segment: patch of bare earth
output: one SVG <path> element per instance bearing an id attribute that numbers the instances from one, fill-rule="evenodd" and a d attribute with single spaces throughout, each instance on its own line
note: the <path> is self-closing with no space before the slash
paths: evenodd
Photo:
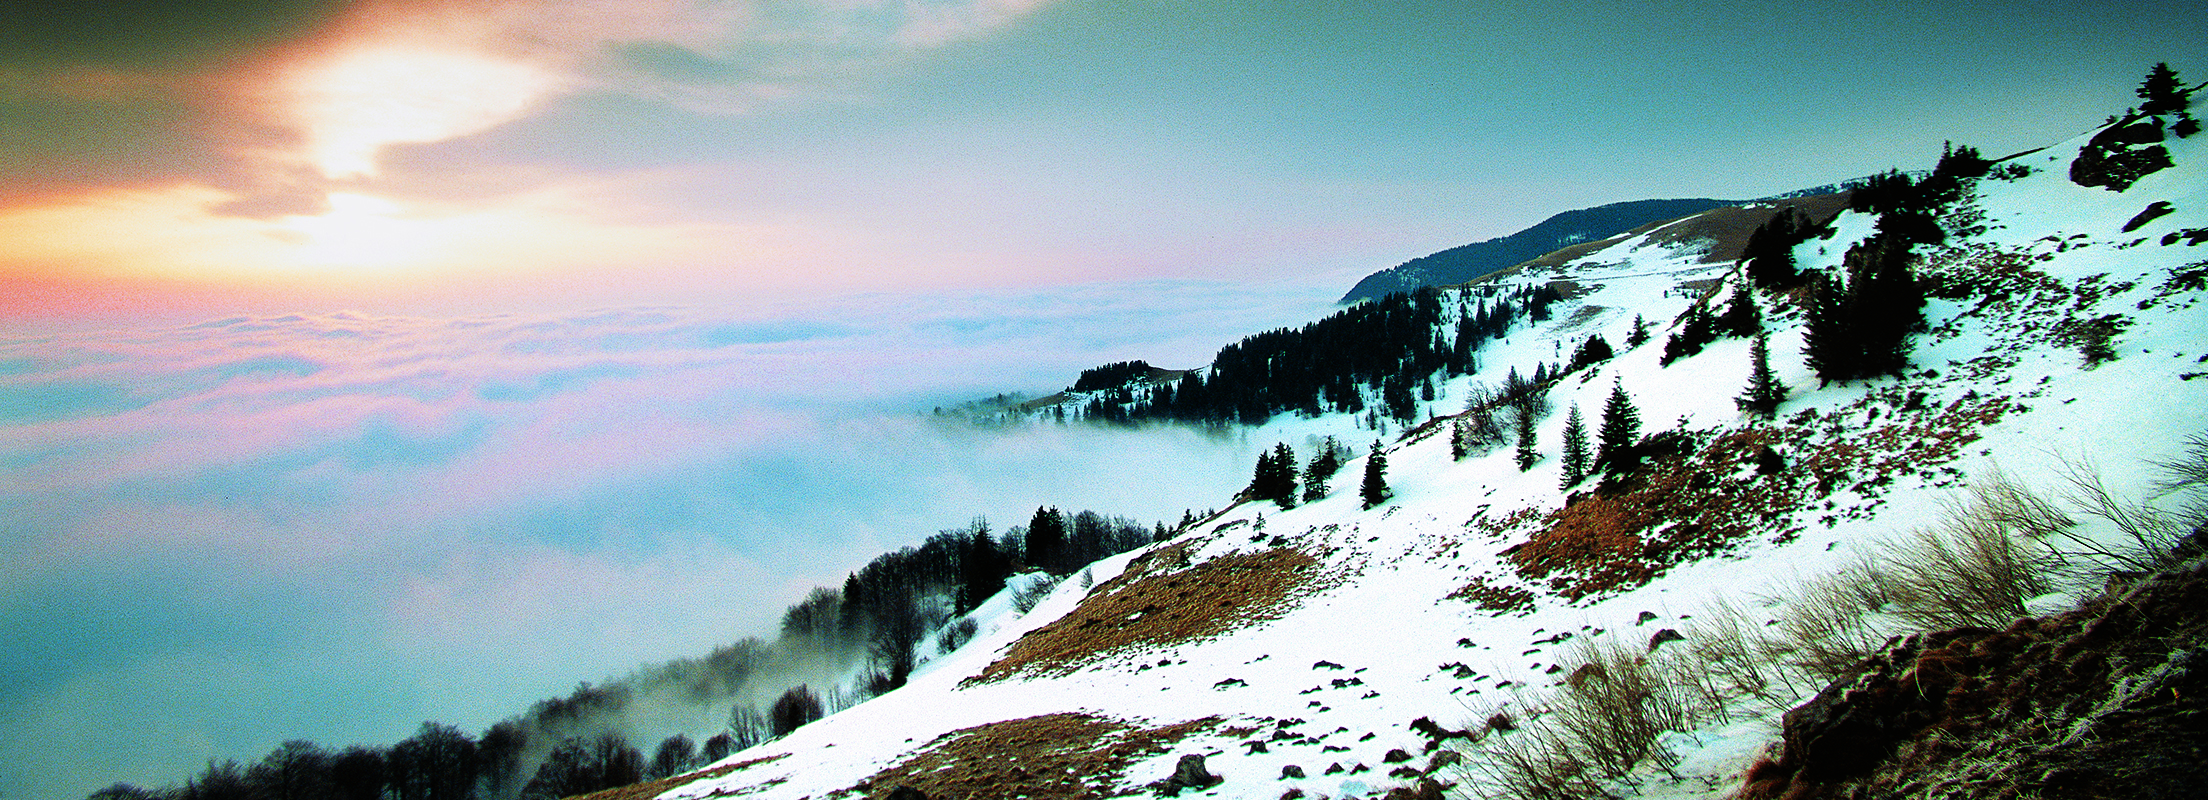
<path id="1" fill-rule="evenodd" d="M 891 767 L 846 790 L 869 797 L 886 797 L 896 786 L 910 786 L 937 800 L 1020 798 L 1099 798 L 1125 794 L 1114 786 L 1134 761 L 1162 754 L 1183 738 L 1218 726 L 1224 720 L 1212 717 L 1155 728 L 1141 728 L 1123 721 L 1083 713 L 1057 713 L 980 725 L 943 734 Z"/>
<path id="2" fill-rule="evenodd" d="M 1121 576 L 1099 585 L 1073 612 L 1023 636 L 1002 657 L 965 683 L 985 683 L 1025 674 L 1065 674 L 1121 653 L 1220 636 L 1242 626 L 1280 617 L 1296 598 L 1315 590 L 1321 571 L 1317 560 L 1298 549 L 1281 547 L 1223 556 L 1186 568 L 1189 542 L 1138 557 Z"/>
<path id="3" fill-rule="evenodd" d="M 650 800 L 668 792 L 699 782 L 721 778 L 752 767 L 788 757 L 786 753 L 709 768 L 654 781 L 639 783 L 572 797 L 567 800 Z M 732 796 L 715 793 L 706 797 Z"/>

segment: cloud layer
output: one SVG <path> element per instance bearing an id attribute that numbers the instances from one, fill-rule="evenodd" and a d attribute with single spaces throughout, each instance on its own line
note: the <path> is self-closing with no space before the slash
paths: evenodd
<path id="1" fill-rule="evenodd" d="M 629 308 L 574 315 L 407 318 L 343 314 L 234 318 L 159 330 L 64 333 L 0 341 L 0 621 L 12 646 L 0 656 L 0 764 L 0 792 L 26 796 L 79 794 L 117 780 L 174 781 L 207 758 L 254 758 L 282 739 L 306 736 L 330 745 L 398 739 L 425 717 L 478 727 L 573 685 L 769 630 L 783 606 L 879 553 L 984 514 L 1006 526 L 1044 503 L 1159 520 L 1218 503 L 1242 483 L 1247 444 L 1183 431 L 985 430 L 936 422 L 925 410 L 1005 390 L 1051 391 L 1086 366 L 1134 357 L 1191 366 L 1240 333 L 1302 321 L 1320 312 L 1339 280 L 1262 287 L 1160 282 L 1021 292 L 851 297 L 807 307 L 718 314 L 678 308 Z"/>

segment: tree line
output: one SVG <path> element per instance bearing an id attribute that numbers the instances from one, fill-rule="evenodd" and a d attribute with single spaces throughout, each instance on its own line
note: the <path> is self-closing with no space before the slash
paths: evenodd
<path id="1" fill-rule="evenodd" d="M 926 654 L 956 649 L 959 630 L 971 637 L 973 626 L 947 625 L 944 638 L 929 642 L 928 634 L 1001 592 L 1015 575 L 1038 571 L 1061 577 L 1091 562 L 1170 536 L 1167 526 L 1084 510 L 1069 513 L 1045 505 L 1025 523 L 997 533 L 984 518 L 875 558 L 850 574 L 839 588 L 820 587 L 785 610 L 775 639 L 747 638 L 700 657 L 665 662 L 601 684 L 583 683 L 566 695 L 540 700 L 525 712 L 472 736 L 446 723 L 424 722 L 414 735 L 389 746 L 358 745 L 335 751 L 307 740 L 287 740 L 257 762 L 212 761 L 180 785 L 151 789 L 120 783 L 91 794 L 97 800 L 552 800 L 679 774 L 781 736 L 824 716 L 902 685 Z M 669 704 L 730 707 L 727 725 L 701 741 L 679 732 L 640 747 L 630 741 L 640 710 Z M 803 675 L 848 674 L 855 667 L 861 676 L 850 686 L 817 687 L 800 681 Z"/>
<path id="2" fill-rule="evenodd" d="M 1495 285 L 1458 290 L 1422 289 L 1352 306 L 1299 328 L 1281 328 L 1248 336 L 1219 350 L 1208 367 L 1187 372 L 1177 380 L 1143 386 L 1105 383 L 1103 378 L 1135 375 L 1141 362 L 1123 362 L 1085 371 L 1075 389 L 1095 394 L 1079 407 L 1080 418 L 1109 423 L 1167 422 L 1259 425 L 1280 414 L 1368 413 L 1404 424 L 1415 423 L 1421 403 L 1434 401 L 1437 383 L 1476 371 L 1476 353 L 1485 341 L 1504 336 L 1520 321 L 1542 322 L 1561 295 L 1557 288 L 1544 284 L 1506 289 Z"/>

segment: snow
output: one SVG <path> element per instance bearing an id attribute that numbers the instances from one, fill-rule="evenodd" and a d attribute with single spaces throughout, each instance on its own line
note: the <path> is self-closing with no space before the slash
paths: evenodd
<path id="1" fill-rule="evenodd" d="M 1730 264 L 1703 265 L 1692 248 L 1665 247 L 1643 234 L 1551 271 L 1509 276 L 1508 286 L 1568 276 L 1590 290 L 1558 305 L 1550 320 L 1482 350 L 1482 379 L 1567 358 L 1579 341 L 1600 332 L 1621 355 L 1559 384 L 1537 436 L 1548 457 L 1525 473 L 1513 465 L 1509 446 L 1452 461 L 1446 434 L 1409 442 L 1362 428 L 1354 417 L 1282 418 L 1242 434 L 1259 447 L 1278 440 L 1304 445 L 1331 434 L 1361 454 L 1341 469 L 1329 497 L 1289 510 L 1243 503 L 1174 541 L 1190 545 L 1190 563 L 1268 548 L 1275 536 L 1326 556 L 1321 567 L 1341 582 L 1296 603 L 1279 618 L 1215 638 L 1117 654 L 1072 673 L 966 684 L 1025 634 L 1074 610 L 1092 590 L 1124 572 L 1139 552 L 1108 558 L 1065 580 L 1024 616 L 1011 603 L 1015 591 L 1043 578 L 1024 575 L 974 613 L 979 632 L 968 645 L 923 664 L 908 686 L 730 758 L 729 763 L 785 757 L 674 790 L 664 797 L 835 798 L 946 731 L 1060 711 L 1082 711 L 1150 727 L 1218 714 L 1227 721 L 1129 769 L 1111 791 L 1131 796 L 1170 773 L 1180 754 L 1203 753 L 1224 784 L 1193 796 L 1275 798 L 1289 788 L 1337 798 L 1378 793 L 1405 781 L 1388 777 L 1384 754 L 1401 747 L 1427 763 L 1426 740 L 1409 726 L 1420 717 L 1464 729 L 1497 708 L 1532 709 L 1545 704 L 1582 644 L 1615 641 L 1642 648 L 1660 628 L 1690 629 L 1695 614 L 1721 598 L 1751 607 L 1832 571 L 1885 538 L 1934 523 L 1957 490 L 1922 474 L 1902 474 L 1877 499 L 1843 490 L 1834 499 L 1865 513 L 1807 525 L 1798 540 L 1751 540 L 1729 554 L 1680 565 L 1648 585 L 1575 603 L 1544 595 L 1528 613 L 1492 613 L 1447 596 L 1475 577 L 1518 583 L 1499 553 L 1514 542 L 1487 536 L 1470 524 L 1518 509 L 1559 507 L 1557 457 L 1566 409 L 1577 403 L 1592 428 L 1613 382 L 1626 388 L 1640 408 L 1644 431 L 1744 426 L 1732 401 L 1748 378 L 1748 340 L 1724 339 L 1666 367 L 1658 361 L 1670 321 L 1692 301 L 1681 282 L 1737 279 Z M 2145 460 L 2170 455 L 2181 438 L 2199 432 L 2208 381 L 2184 376 L 2208 372 L 2208 305 L 2193 291 L 2142 309 L 2175 267 L 2208 258 L 2208 251 L 2158 244 L 2163 233 L 2208 225 L 2207 136 L 2168 142 L 2177 165 L 2118 193 L 2070 184 L 2066 165 L 2085 138 L 2022 158 L 2035 172 L 2016 181 L 1979 180 L 1970 202 L 1985 215 L 1986 231 L 1959 242 L 2029 252 L 2034 267 L 2070 285 L 2097 274 L 2120 289 L 2076 309 L 2084 317 L 2121 313 L 2132 322 L 2114 341 L 2118 358 L 2088 369 L 2073 349 L 1989 327 L 1967 302 L 1934 301 L 1926 310 L 1931 327 L 1951 335 L 1917 335 L 1913 363 L 1943 375 L 1911 384 L 1940 406 L 1972 393 L 2008 395 L 2026 407 L 1987 427 L 1950 467 L 1977 477 L 1999 468 L 2027 486 L 2058 487 L 2062 456 L 2098 467 L 2118 491 L 2133 492 L 2152 478 Z M 1776 733 L 1775 716 L 1763 712 L 1668 737 L 1682 780 L 1651 772 L 1617 791 L 1648 798 L 1721 798 Z M 1856 405 L 1886 381 L 1822 387 L 1802 363 L 1799 318 L 1767 318 L 1774 367 L 1791 394 L 1779 414 L 1848 413 L 1849 424 L 1869 431 L 1875 408 Z M 1834 237 L 1806 241 L 1795 252 L 1805 268 L 1835 268 L 1850 244 L 1870 234 L 1876 219 L 1849 211 L 1836 219 Z M 1367 442 L 1387 441 L 1392 501 L 1367 511 L 1355 496 Z M 1241 724 L 1270 732 L 1292 719 L 1301 738 L 1269 741 L 1263 753 L 1221 730 Z M 2119 228 L 2156 199 L 2178 209 L 2130 234 Z M 1974 381 L 1962 367 L 1993 351 L 2015 363 Z M 1649 321 L 1653 341 L 1629 352 L 1622 345 L 1636 313 Z M 1471 378 L 1445 385 L 1433 413 L 1453 412 Z M 2036 598 L 2033 611 L 2058 610 L 2075 596 Z M 1443 771 L 1443 781 L 1477 780 L 1476 772 Z M 1301 766 L 1307 778 L 1281 779 L 1286 765 Z M 1324 774 L 1330 763 L 1371 771 Z"/>

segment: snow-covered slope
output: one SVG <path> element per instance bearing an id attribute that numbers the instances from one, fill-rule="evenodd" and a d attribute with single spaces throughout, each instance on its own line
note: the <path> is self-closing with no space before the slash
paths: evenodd
<path id="1" fill-rule="evenodd" d="M 1721 598 L 1751 605 L 1840 566 L 1883 537 L 1929 523 L 1969 478 L 2002 470 L 2023 484 L 2052 484 L 2059 457 L 2095 463 L 2122 490 L 2146 483 L 2145 459 L 2170 455 L 2177 441 L 2200 430 L 2208 389 L 2207 249 L 2208 135 L 2164 142 L 2174 163 L 2119 192 L 2073 184 L 2068 167 L 2091 135 L 2020 158 L 2028 175 L 1978 181 L 1946 221 L 1954 236 L 1927 254 L 1919 273 L 1951 290 L 1929 302 L 1907 376 L 1823 387 L 1803 363 L 1802 315 L 1786 307 L 1766 311 L 1773 365 L 1791 393 L 1772 423 L 1745 419 L 1733 401 L 1749 378 L 1749 340 L 1728 338 L 1667 366 L 1659 363 L 1668 322 L 1699 298 L 1725 299 L 1742 276 L 1656 230 L 1508 282 L 1571 281 L 1579 288 L 1543 323 L 1482 350 L 1482 377 L 1564 359 L 1591 333 L 1622 344 L 1636 314 L 1654 325 L 1654 340 L 1559 381 L 1536 437 L 1546 458 L 1521 472 L 1508 446 L 1453 460 L 1446 424 L 1420 427 L 1386 442 L 1388 502 L 1367 510 L 1356 495 L 1362 457 L 1342 470 L 1329 497 L 1284 511 L 1270 503 L 1239 503 L 1162 544 L 1101 561 L 1067 579 L 1026 615 L 994 600 L 976 640 L 934 662 L 907 686 L 721 762 L 664 797 L 883 798 L 894 783 L 935 788 L 929 796 L 1017 796 L 1116 796 L 1142 793 L 1192 753 L 1225 780 L 1199 797 L 1373 797 L 1429 774 L 1449 784 L 1477 781 L 1478 770 L 1438 769 L 1434 734 L 1548 702 L 1589 641 L 1642 648 Z M 1641 488 L 1566 506 L 1556 448 L 1573 404 L 1594 424 L 1614 385 L 1634 398 L 1645 433 L 1678 432 Z M 1721 797 L 1776 729 L 1765 713 L 1736 716 L 1669 739 L 1679 777 L 1653 773 L 1630 790 L 1649 797 Z M 1874 218 L 1844 211 L 1830 236 L 1796 248 L 1802 266 L 1836 270 L 1849 245 L 1873 232 Z M 1371 437 L 1347 417 L 1279 418 L 1249 438 L 1303 443 L 1314 434 Z M 2078 347 L 2087 324 L 2113 331 L 2113 359 L 2089 365 Z M 1786 459 L 1784 471 L 1760 474 L 1753 458 L 1766 446 Z M 2155 202 L 2174 210 L 2124 230 Z M 1462 378 L 1442 390 L 1442 408 L 1466 388 Z"/>

